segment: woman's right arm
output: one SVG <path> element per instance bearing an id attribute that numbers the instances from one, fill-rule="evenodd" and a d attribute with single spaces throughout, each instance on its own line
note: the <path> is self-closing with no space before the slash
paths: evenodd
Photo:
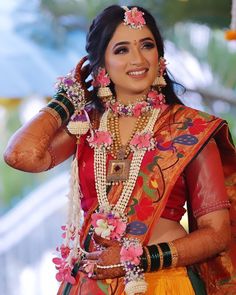
<path id="1" fill-rule="evenodd" d="M 41 172 L 49 169 L 62 162 L 75 153 L 76 145 L 76 137 L 68 134 L 64 123 L 68 121 L 70 117 L 74 112 L 75 105 L 73 99 L 69 99 L 64 93 L 61 90 L 55 95 L 53 100 L 49 103 L 47 107 L 41 110 L 35 117 L 22 127 L 12 136 L 4 153 L 4 159 L 8 165 L 14 168 L 28 172 Z M 84 96 L 78 98 L 77 102 L 84 103 L 90 99 L 90 94 L 87 88 L 91 85 L 90 81 L 85 82 L 90 73 L 88 64 L 84 66 L 84 64 L 88 57 L 84 56 L 77 65 L 75 70 L 74 77 L 78 86 L 84 91 Z"/>
<path id="2" fill-rule="evenodd" d="M 35 117 L 22 127 L 11 137 L 4 153 L 4 159 L 8 165 L 16 169 L 28 172 L 41 172 L 49 169 L 62 162 L 75 153 L 76 143 L 76 138 L 70 135 L 65 131 L 65 127 L 58 128 L 58 123 L 54 116 L 47 112 L 39 112 Z"/>

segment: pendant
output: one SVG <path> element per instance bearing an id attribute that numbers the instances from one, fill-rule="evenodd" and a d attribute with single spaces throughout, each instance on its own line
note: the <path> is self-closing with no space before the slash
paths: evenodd
<path id="1" fill-rule="evenodd" d="M 123 147 L 118 151 L 117 156 L 118 159 L 112 160 L 109 161 L 108 166 L 107 181 L 108 183 L 113 182 L 122 182 L 128 180 L 130 167 L 131 161 L 130 159 L 124 159 L 125 155 L 125 148 Z"/>

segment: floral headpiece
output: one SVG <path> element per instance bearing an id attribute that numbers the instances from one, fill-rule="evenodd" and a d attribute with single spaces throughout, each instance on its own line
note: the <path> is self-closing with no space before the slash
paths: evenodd
<path id="1" fill-rule="evenodd" d="M 124 18 L 124 24 L 130 27 L 130 28 L 137 29 L 141 29 L 146 23 L 146 22 L 143 16 L 145 14 L 141 11 L 139 11 L 137 7 L 134 7 L 130 9 L 126 6 L 122 6 L 122 7 L 125 11 Z"/>

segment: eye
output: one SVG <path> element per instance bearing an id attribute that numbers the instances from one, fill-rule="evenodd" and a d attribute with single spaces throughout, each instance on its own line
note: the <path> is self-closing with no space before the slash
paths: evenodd
<path id="1" fill-rule="evenodd" d="M 151 42 L 145 42 L 142 44 L 142 48 L 149 49 L 151 49 L 155 47 L 155 43 Z"/>
<path id="2" fill-rule="evenodd" d="M 119 47 L 115 49 L 114 54 L 123 54 L 128 52 L 128 48 L 124 46 L 120 47 Z"/>

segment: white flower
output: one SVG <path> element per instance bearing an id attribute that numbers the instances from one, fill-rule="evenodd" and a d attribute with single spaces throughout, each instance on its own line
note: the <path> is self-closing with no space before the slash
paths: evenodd
<path id="1" fill-rule="evenodd" d="M 99 219 L 96 224 L 97 226 L 95 228 L 95 233 L 100 236 L 104 238 L 110 238 L 111 233 L 114 229 L 114 226 L 110 225 L 108 225 L 107 221 L 103 219 Z"/>

